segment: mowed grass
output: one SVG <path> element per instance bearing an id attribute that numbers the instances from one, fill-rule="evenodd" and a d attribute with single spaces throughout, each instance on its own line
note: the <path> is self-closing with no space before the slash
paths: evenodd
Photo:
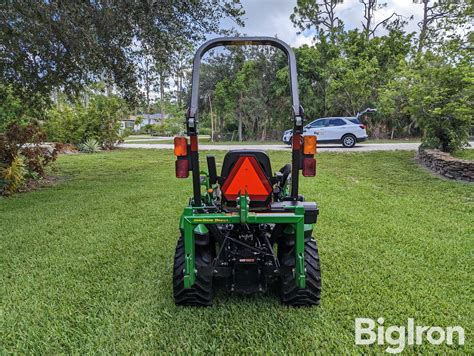
<path id="1" fill-rule="evenodd" d="M 467 160 L 474 160 L 474 149 L 465 149 L 454 153 L 453 156 L 459 158 Z"/>
<path id="2" fill-rule="evenodd" d="M 173 302 L 171 277 L 175 245 L 178 237 L 178 218 L 192 191 L 190 180 L 174 179 L 174 158 L 171 150 L 120 150 L 108 153 L 60 156 L 56 171 L 64 180 L 56 186 L 0 200 L 0 268 L 1 286 L 0 349 L 2 353 L 179 353 L 333 353 L 381 353 L 388 345 L 356 346 L 354 342 L 354 319 L 358 317 L 385 318 L 384 326 L 407 325 L 407 318 L 414 318 L 417 325 L 462 326 L 466 333 L 465 346 L 430 345 L 406 346 L 408 353 L 448 353 L 456 351 L 473 355 L 474 299 L 474 228 L 474 185 L 439 179 L 416 165 L 412 152 L 382 152 L 318 155 L 318 174 L 316 178 L 302 178 L 301 191 L 306 197 L 319 203 L 320 215 L 315 232 L 320 250 L 323 278 L 322 305 L 314 308 L 291 308 L 280 305 L 276 295 L 241 297 L 218 293 L 213 307 L 204 309 L 176 307 Z M 289 160 L 289 153 L 273 152 L 271 156 L 274 171 Z M 220 164 L 224 153 L 216 153 Z"/>

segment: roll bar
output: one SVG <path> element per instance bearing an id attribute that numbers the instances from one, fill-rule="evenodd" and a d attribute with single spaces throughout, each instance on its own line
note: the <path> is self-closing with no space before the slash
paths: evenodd
<path id="1" fill-rule="evenodd" d="M 269 45 L 281 49 L 287 55 L 289 68 L 290 83 L 290 87 L 292 102 L 292 108 L 293 118 L 295 125 L 302 129 L 303 113 L 303 109 L 300 105 L 298 91 L 297 76 L 296 61 L 294 53 L 290 47 L 284 42 L 278 39 L 270 37 L 224 37 L 210 40 L 201 45 L 195 54 L 193 62 L 191 102 L 187 115 L 187 130 L 188 135 L 197 134 L 197 119 L 199 96 L 200 70 L 201 64 L 201 60 L 205 53 L 216 47 L 222 46 Z"/>
<path id="2" fill-rule="evenodd" d="M 186 123 L 187 133 L 190 138 L 190 155 L 193 180 L 194 206 L 201 206 L 200 176 L 197 134 L 198 136 L 197 123 L 199 97 L 199 89 L 201 60 L 205 53 L 216 47 L 222 46 L 269 45 L 278 48 L 284 52 L 287 56 L 289 68 L 290 88 L 292 102 L 293 130 L 292 169 L 292 178 L 291 197 L 294 201 L 298 199 L 298 184 L 301 155 L 300 138 L 303 131 L 304 111 L 300 104 L 298 92 L 297 74 L 296 61 L 294 53 L 289 45 L 278 39 L 270 37 L 224 37 L 210 40 L 201 45 L 196 52 L 193 61 L 192 82 L 191 101 L 187 112 Z"/>

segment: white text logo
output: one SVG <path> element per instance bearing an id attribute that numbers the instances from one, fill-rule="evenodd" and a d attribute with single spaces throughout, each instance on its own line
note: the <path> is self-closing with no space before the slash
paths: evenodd
<path id="1" fill-rule="evenodd" d="M 401 353 L 407 345 L 420 345 L 425 342 L 435 345 L 439 345 L 443 343 L 451 346 L 455 342 L 459 345 L 464 345 L 464 329 L 459 326 L 449 327 L 444 328 L 437 326 L 417 326 L 412 318 L 408 319 L 407 326 L 392 326 L 384 327 L 384 318 L 377 318 L 377 325 L 373 319 L 367 318 L 355 318 L 355 341 L 356 345 L 370 345 L 376 343 L 379 345 L 390 345 L 384 350 L 389 353 Z"/>

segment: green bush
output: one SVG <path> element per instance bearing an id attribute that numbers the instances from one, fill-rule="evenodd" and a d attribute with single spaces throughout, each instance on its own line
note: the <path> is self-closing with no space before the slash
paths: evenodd
<path id="1" fill-rule="evenodd" d="M 122 137 L 119 137 L 123 140 L 125 138 L 135 133 L 134 132 L 131 128 L 127 127 L 129 128 L 125 128 L 122 132 L 120 136 Z"/>
<path id="2" fill-rule="evenodd" d="M 152 133 L 154 130 L 154 125 L 150 124 L 147 124 L 143 126 L 140 131 L 147 134 L 152 134 Z"/>
<path id="3" fill-rule="evenodd" d="M 49 140 L 51 141 L 64 143 L 77 144 L 85 140 L 88 135 L 87 125 L 87 116 L 85 108 L 81 103 L 71 103 L 70 104 L 60 105 L 49 110 L 48 113 L 48 118 L 45 123 L 44 128 Z"/>
<path id="4" fill-rule="evenodd" d="M 90 94 L 87 106 L 80 101 L 62 104 L 49 110 L 48 117 L 44 127 L 49 139 L 53 141 L 66 143 L 79 144 L 91 139 L 97 140 L 102 147 L 110 150 L 121 137 L 119 132 L 120 120 L 126 118 L 128 114 L 128 109 L 126 103 L 120 98 L 116 96 L 108 96 L 100 94 Z"/>
<path id="5" fill-rule="evenodd" d="M 4 132 L 10 123 L 16 123 L 26 125 L 33 119 L 43 119 L 45 110 L 49 103 L 49 98 L 39 95 L 41 94 L 32 95 L 26 94 L 20 89 L 0 82 L 0 133 Z"/>
<path id="6" fill-rule="evenodd" d="M 417 71 L 412 73 L 413 79 L 410 85 L 409 112 L 416 117 L 424 133 L 422 147 L 439 149 L 445 152 L 454 152 L 466 146 L 469 135 L 469 131 L 473 123 L 474 109 L 473 105 L 474 95 L 474 76 L 469 64 L 459 63 L 455 65 L 446 63 L 440 58 L 431 58 L 427 55 L 425 61 L 421 63 Z"/>
<path id="7" fill-rule="evenodd" d="M 211 135 L 211 129 L 207 127 L 200 127 L 199 130 L 199 134 L 204 135 Z"/>
<path id="8" fill-rule="evenodd" d="M 183 132 L 184 128 L 184 123 L 183 125 L 184 120 L 182 118 L 170 117 L 165 119 L 164 119 L 158 124 L 154 125 L 153 129 L 154 135 L 172 136 Z"/>

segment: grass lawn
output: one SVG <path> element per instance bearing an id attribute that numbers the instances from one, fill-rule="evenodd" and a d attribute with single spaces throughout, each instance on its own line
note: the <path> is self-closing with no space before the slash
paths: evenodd
<path id="1" fill-rule="evenodd" d="M 467 160 L 474 160 L 474 149 L 464 149 L 464 150 L 456 152 L 452 155 L 455 157 Z"/>
<path id="2" fill-rule="evenodd" d="M 388 346 L 354 346 L 354 321 L 356 317 L 385 318 L 385 325 L 407 325 L 407 318 L 414 318 L 417 325 L 462 326 L 467 334 L 465 347 L 424 345 L 405 348 L 409 353 L 445 353 L 457 350 L 467 354 L 474 354 L 474 238 L 474 186 L 437 178 L 416 165 L 412 152 L 380 152 L 318 155 L 318 178 L 303 178 L 301 188 L 308 200 L 317 200 L 321 210 L 316 232 L 320 250 L 323 278 L 322 305 L 314 308 L 290 308 L 281 306 L 276 296 L 235 297 L 220 293 L 213 307 L 205 309 L 178 308 L 173 304 L 171 278 L 174 250 L 178 235 L 178 217 L 192 191 L 190 180 L 174 179 L 174 158 L 171 150 L 121 150 L 110 153 L 62 155 L 56 165 L 57 173 L 65 179 L 58 185 L 0 200 L 0 280 L 1 284 L 0 353 L 155 353 L 159 352 L 282 353 L 380 353 Z M 286 163 L 290 155 L 272 151 L 271 155 L 274 171 Z M 220 163 L 224 153 L 216 152 Z"/>

